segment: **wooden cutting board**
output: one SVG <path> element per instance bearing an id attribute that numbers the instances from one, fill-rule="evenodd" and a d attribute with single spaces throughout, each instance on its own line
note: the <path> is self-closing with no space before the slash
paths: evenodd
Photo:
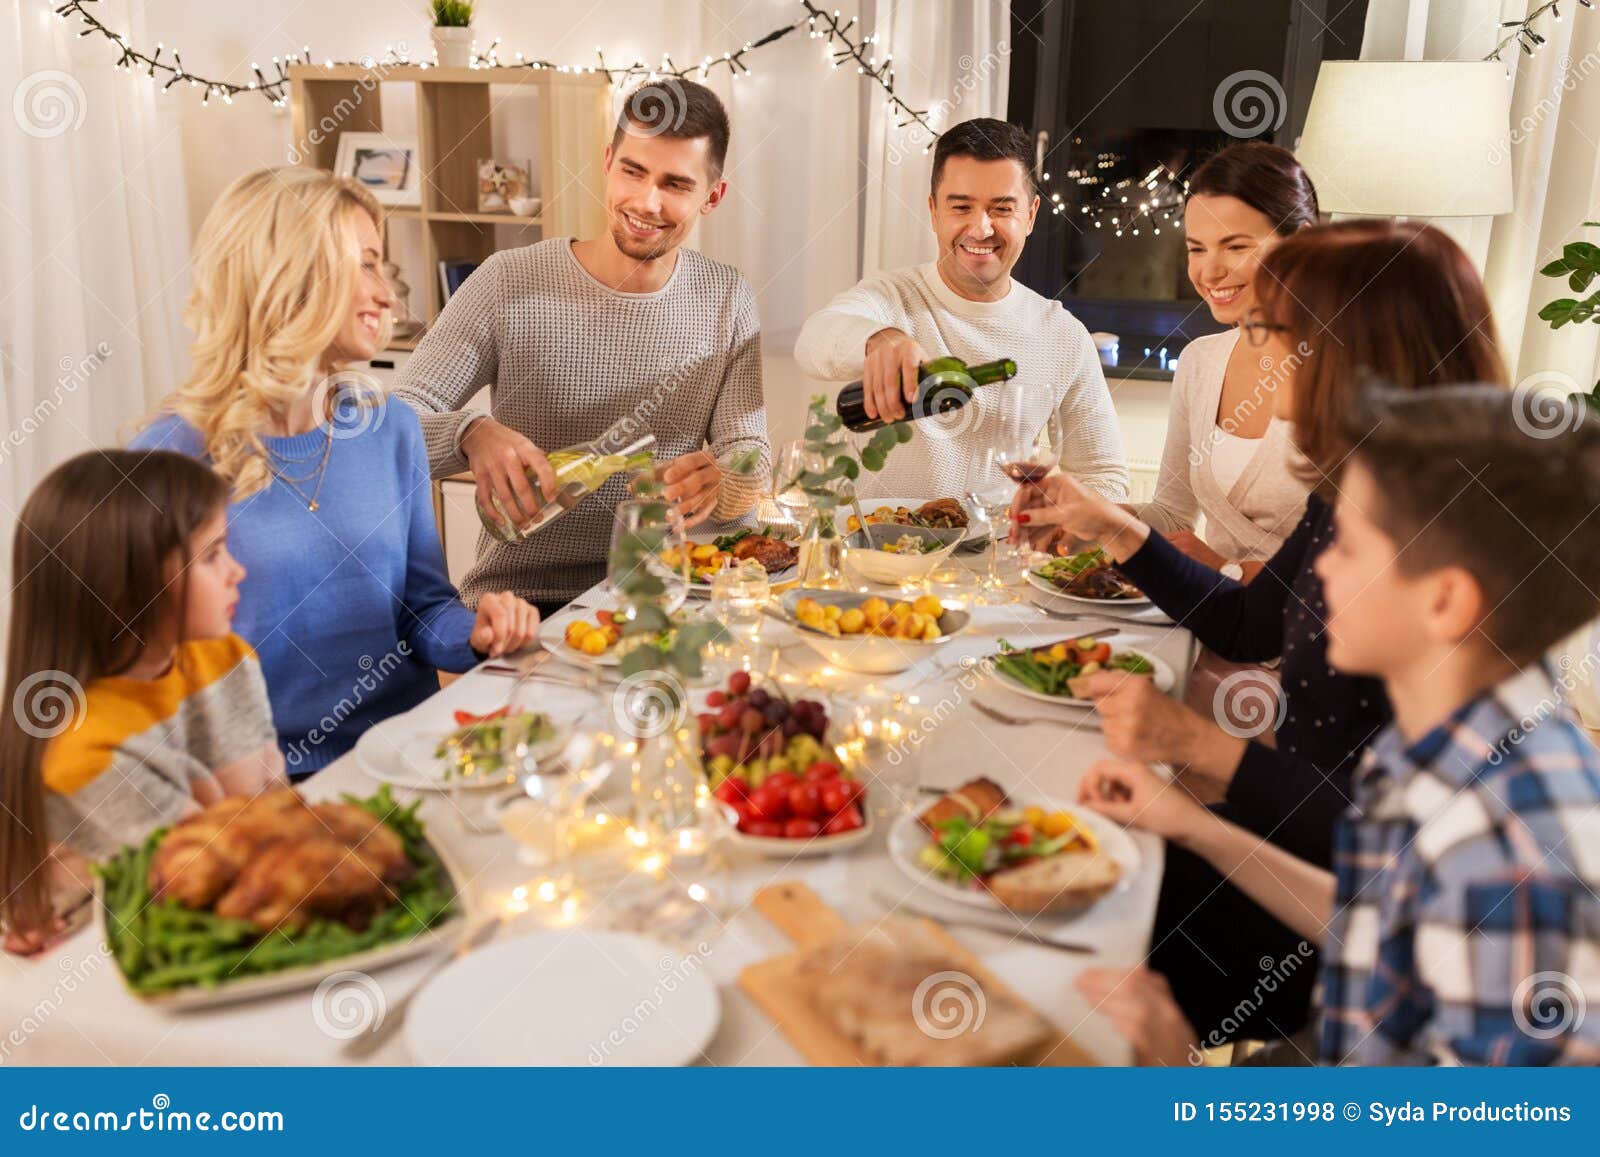
<path id="1" fill-rule="evenodd" d="M 799 1051 L 813 1064 L 827 1066 L 870 1066 L 855 1042 L 842 1034 L 815 1008 L 814 982 L 798 972 L 799 952 L 786 954 L 753 964 L 740 972 L 739 985 L 773 1019 Z M 802 950 L 813 947 L 844 931 L 848 923 L 806 884 L 793 882 L 770 885 L 756 892 L 752 905 Z M 921 918 L 919 922 L 938 945 L 948 951 L 954 962 L 988 991 L 1022 999 L 981 964 L 970 951 L 932 921 Z M 1088 1066 L 1098 1063 L 1063 1034 L 1056 1034 L 1045 1047 L 1040 1063 L 1049 1066 Z"/>

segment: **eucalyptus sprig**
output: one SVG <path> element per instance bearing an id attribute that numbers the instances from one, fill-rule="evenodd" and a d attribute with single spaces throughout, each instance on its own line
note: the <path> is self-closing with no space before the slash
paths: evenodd
<path id="1" fill-rule="evenodd" d="M 784 489 L 797 488 L 808 497 L 819 515 L 829 515 L 821 520 L 821 537 L 832 537 L 837 533 L 831 513 L 845 502 L 856 504 L 858 517 L 865 526 L 857 501 L 854 484 L 863 468 L 873 472 L 882 471 L 893 448 L 912 440 L 913 432 L 909 423 L 902 422 L 878 428 L 857 454 L 844 434 L 842 419 L 828 408 L 826 396 L 814 395 L 811 400 L 803 439 L 809 458 L 817 467 L 803 470 Z"/>
<path id="2" fill-rule="evenodd" d="M 1585 292 L 1600 274 L 1600 246 L 1585 240 L 1566 243 L 1561 257 L 1541 268 L 1540 273 L 1545 276 L 1567 278 L 1569 288 L 1575 293 Z M 1600 290 L 1583 298 L 1565 297 L 1550 302 L 1539 310 L 1538 316 L 1550 324 L 1553 329 L 1560 329 L 1563 325 L 1590 322 L 1600 324 Z M 1573 394 L 1582 398 L 1591 409 L 1600 412 L 1600 382 L 1591 392 Z M 1584 221 L 1585 227 L 1600 227 L 1600 221 Z"/>

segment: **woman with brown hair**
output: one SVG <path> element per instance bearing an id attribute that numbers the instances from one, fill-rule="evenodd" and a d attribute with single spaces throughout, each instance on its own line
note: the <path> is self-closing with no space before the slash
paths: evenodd
<path id="1" fill-rule="evenodd" d="M 1201 164 L 1190 179 L 1183 215 L 1188 277 L 1216 320 L 1230 327 L 1224 332 L 1195 339 L 1184 348 L 1172 385 L 1168 429 L 1154 495 L 1135 512 L 1187 554 L 1233 578 L 1252 579 L 1293 528 L 1304 509 L 1307 486 L 1294 470 L 1294 453 L 1287 422 L 1274 416 L 1273 397 L 1285 371 L 1240 336 L 1239 324 L 1257 307 L 1256 280 L 1262 262 L 1280 242 L 1317 223 L 1318 205 L 1312 181 L 1287 149 L 1260 140 L 1225 147 Z M 1205 522 L 1205 541 L 1194 534 L 1201 516 Z"/>
<path id="2" fill-rule="evenodd" d="M 1289 421 L 1311 493 L 1301 521 L 1254 581 L 1243 585 L 1187 557 L 1150 525 L 1061 475 L 1019 495 L 1016 519 L 1023 534 L 1060 534 L 1100 543 L 1125 575 L 1205 646 L 1236 663 L 1281 659 L 1282 690 L 1248 680 L 1219 686 L 1209 719 L 1155 691 L 1149 680 L 1104 674 L 1090 680 L 1109 749 L 1118 757 L 1166 764 L 1214 799 L 1227 817 L 1315 863 L 1329 863 L 1334 819 L 1347 804 L 1350 777 L 1366 746 L 1391 715 L 1381 682 L 1334 673 L 1326 661 L 1322 590 L 1312 564 L 1332 542 L 1330 495 L 1347 452 L 1335 421 L 1367 377 L 1411 388 L 1466 382 L 1506 383 L 1489 304 L 1472 262 L 1448 236 L 1425 224 L 1361 220 L 1303 230 L 1270 251 L 1255 282 L 1259 306 L 1241 322 L 1242 338 L 1290 370 L 1273 397 L 1276 414 Z M 1309 948 L 1238 893 L 1199 859 L 1169 848 L 1150 960 L 1203 1036 L 1215 1028 L 1222 1039 L 1290 1033 L 1304 1017 L 1314 968 L 1298 968 L 1276 995 L 1239 1016 L 1239 995 L 1228 982 L 1251 989 L 1266 957 L 1279 961 Z M 1277 733 L 1275 749 L 1253 738 L 1272 728 Z"/>

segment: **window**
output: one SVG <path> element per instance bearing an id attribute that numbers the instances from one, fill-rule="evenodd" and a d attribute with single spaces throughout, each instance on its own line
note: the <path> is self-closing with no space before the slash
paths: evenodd
<path id="1" fill-rule="evenodd" d="M 1025 285 L 1060 300 L 1092 330 L 1116 333 L 1120 340 L 1119 369 L 1128 376 L 1170 377 L 1168 364 L 1188 340 L 1220 329 L 1186 278 L 1180 183 L 1203 157 L 1235 140 L 1256 137 L 1293 147 L 1321 59 L 1357 57 L 1367 6 L 1360 0 L 1013 0 L 1009 118 L 1036 133 L 1044 197 L 1038 223 L 1015 273 Z"/>

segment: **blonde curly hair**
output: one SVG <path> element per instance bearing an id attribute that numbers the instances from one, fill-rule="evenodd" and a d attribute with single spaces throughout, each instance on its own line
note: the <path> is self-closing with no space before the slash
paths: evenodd
<path id="1" fill-rule="evenodd" d="M 207 215 L 196 241 L 184 321 L 196 335 L 191 348 L 192 369 L 189 378 L 162 402 L 157 413 L 175 412 L 199 431 L 214 470 L 228 482 L 236 501 L 266 488 L 272 480 L 261 435 L 273 417 L 286 411 L 320 376 L 323 359 L 346 320 L 362 262 L 353 211 L 365 212 L 381 230 L 383 213 L 373 195 L 353 180 L 309 167 L 275 167 L 248 173 L 227 188 Z M 387 344 L 392 320 L 386 310 L 379 344 Z"/>

